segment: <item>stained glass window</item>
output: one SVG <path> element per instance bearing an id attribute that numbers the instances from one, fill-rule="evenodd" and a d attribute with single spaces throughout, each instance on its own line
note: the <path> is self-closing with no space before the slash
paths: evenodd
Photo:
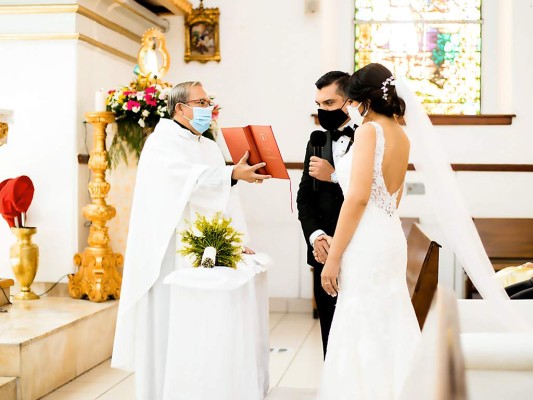
<path id="1" fill-rule="evenodd" d="M 373 62 L 380 62 L 392 70 L 395 76 L 404 77 L 411 81 L 411 85 L 422 98 L 429 114 L 480 114 L 481 80 L 481 0 L 355 0 L 355 70 Z"/>

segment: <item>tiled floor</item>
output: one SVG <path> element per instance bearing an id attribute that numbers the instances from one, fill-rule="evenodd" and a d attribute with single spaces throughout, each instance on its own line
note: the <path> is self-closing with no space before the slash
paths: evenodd
<path id="1" fill-rule="evenodd" d="M 270 313 L 270 320 L 270 385 L 271 391 L 267 400 L 310 400 L 314 398 L 314 392 L 318 384 L 322 365 L 322 354 L 319 323 L 306 313 Z M 110 368 L 110 359 L 43 398 L 45 400 L 134 400 L 134 375 L 123 371 Z"/>

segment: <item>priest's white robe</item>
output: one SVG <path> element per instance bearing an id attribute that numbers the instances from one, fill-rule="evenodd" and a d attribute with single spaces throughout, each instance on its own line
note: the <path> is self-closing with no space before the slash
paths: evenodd
<path id="1" fill-rule="evenodd" d="M 184 258 L 176 253 L 176 233 L 186 228 L 185 220 L 194 221 L 197 213 L 208 216 L 218 211 L 231 215 L 228 207 L 230 199 L 232 166 L 226 166 L 220 149 L 216 143 L 206 138 L 197 136 L 168 119 L 161 119 L 154 131 L 147 139 L 139 161 L 137 176 L 130 220 L 121 293 L 111 367 L 136 371 L 136 400 L 148 400 L 163 399 L 168 336 L 168 323 L 170 299 L 170 285 L 163 285 L 163 279 L 177 268 L 190 267 Z"/>

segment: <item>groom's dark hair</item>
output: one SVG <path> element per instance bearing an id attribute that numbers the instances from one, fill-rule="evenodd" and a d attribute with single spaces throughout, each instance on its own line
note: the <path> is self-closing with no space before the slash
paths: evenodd
<path id="1" fill-rule="evenodd" d="M 344 99 L 345 95 L 345 87 L 347 84 L 350 76 L 348 73 L 340 71 L 330 71 L 325 74 L 318 79 L 315 84 L 318 90 L 328 86 L 334 83 L 337 85 L 337 91 Z"/>

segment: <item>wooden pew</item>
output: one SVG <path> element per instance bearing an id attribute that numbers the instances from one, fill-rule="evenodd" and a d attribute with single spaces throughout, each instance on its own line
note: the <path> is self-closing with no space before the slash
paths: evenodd
<path id="1" fill-rule="evenodd" d="M 420 222 L 418 218 L 400 217 L 402 218 L 400 218 L 405 237 L 408 238 L 413 225 Z"/>
<path id="2" fill-rule="evenodd" d="M 479 233 L 482 242 L 495 270 L 497 271 L 510 266 L 519 266 L 529 261 L 533 261 L 533 219 L 529 218 L 474 218 L 473 221 Z M 471 298 L 476 291 L 471 281 L 467 278 L 465 286 L 465 290 L 466 298 Z"/>
<path id="3" fill-rule="evenodd" d="M 431 240 L 423 233 L 418 224 L 414 224 L 411 229 L 407 241 L 407 247 L 408 255 L 406 279 L 413 306 L 415 310 L 420 327 L 422 328 L 430 308 L 434 294 L 436 290 L 438 282 L 438 274 L 439 252 L 440 245 L 436 242 Z"/>

